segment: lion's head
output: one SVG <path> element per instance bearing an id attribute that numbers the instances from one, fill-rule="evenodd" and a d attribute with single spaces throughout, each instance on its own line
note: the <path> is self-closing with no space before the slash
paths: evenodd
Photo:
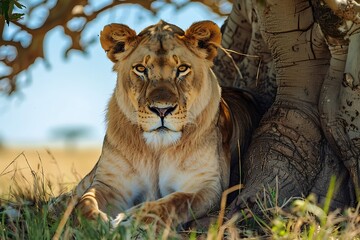
<path id="1" fill-rule="evenodd" d="M 101 44 L 107 55 L 114 63 L 114 70 L 119 74 L 115 91 L 117 102 L 121 110 L 132 123 L 139 126 L 147 143 L 153 146 L 164 146 L 175 143 L 180 140 L 186 126 L 193 124 L 198 124 L 197 119 L 212 101 L 218 106 L 220 99 L 220 89 L 211 69 L 213 59 L 217 53 L 217 48 L 221 40 L 221 34 L 217 25 L 209 21 L 194 23 L 188 30 L 184 31 L 177 26 L 161 21 L 159 23 L 146 28 L 138 34 L 127 26 L 120 24 L 112 24 L 105 26 L 100 36 Z M 215 116 L 216 109 L 209 112 Z"/>

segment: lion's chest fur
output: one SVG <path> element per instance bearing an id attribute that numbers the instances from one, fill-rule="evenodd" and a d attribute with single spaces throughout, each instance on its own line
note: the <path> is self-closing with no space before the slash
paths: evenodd
<path id="1" fill-rule="evenodd" d="M 219 132 L 215 127 L 201 140 L 197 139 L 197 144 L 186 143 L 180 144 L 176 147 L 170 147 L 161 151 L 153 151 L 150 149 L 129 152 L 130 146 L 117 149 L 109 145 L 104 145 L 103 153 L 98 163 L 93 185 L 102 184 L 106 183 L 107 187 L 111 189 L 112 194 L 108 196 L 107 201 L 99 205 L 100 209 L 105 209 L 108 204 L 115 206 L 114 214 L 132 207 L 143 202 L 156 200 L 164 197 L 174 192 L 180 192 L 195 193 L 201 190 L 206 183 L 209 189 L 220 192 L 222 184 L 220 181 L 221 178 L 220 163 L 225 157 L 223 152 L 219 152 L 218 141 L 219 143 Z"/>

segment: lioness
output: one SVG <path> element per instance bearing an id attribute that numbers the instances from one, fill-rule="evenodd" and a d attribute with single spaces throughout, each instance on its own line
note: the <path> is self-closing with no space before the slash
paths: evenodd
<path id="1" fill-rule="evenodd" d="M 101 156 L 95 167 L 78 185 L 74 194 L 80 198 L 76 208 L 87 218 L 94 219 L 99 217 L 106 221 L 115 219 L 114 223 L 119 223 L 124 215 L 135 217 L 144 222 L 154 222 L 154 214 L 165 222 L 177 225 L 204 215 L 210 210 L 218 207 L 222 192 L 229 187 L 231 156 L 230 148 L 234 150 L 237 144 L 244 145 L 250 131 L 256 123 L 258 115 L 254 100 L 249 93 L 229 89 L 223 90 L 228 99 L 222 99 L 220 86 L 211 68 L 221 40 L 220 30 L 216 24 L 210 21 L 195 22 L 186 32 L 174 25 L 161 21 L 159 23 L 148 27 L 138 34 L 127 26 L 115 23 L 105 26 L 100 36 L 101 45 L 114 65 L 113 69 L 117 72 L 117 84 L 108 106 L 107 119 L 107 129 Z"/>

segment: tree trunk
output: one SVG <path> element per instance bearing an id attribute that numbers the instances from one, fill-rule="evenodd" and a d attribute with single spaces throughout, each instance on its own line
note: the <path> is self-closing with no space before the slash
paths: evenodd
<path id="1" fill-rule="evenodd" d="M 359 115 L 360 107 L 360 86 L 359 82 L 360 74 L 360 25 L 345 20 L 340 17 L 336 16 L 328 6 L 320 4 L 316 1 L 313 1 L 315 16 L 321 27 L 325 38 L 330 50 L 331 56 L 330 65 L 320 93 L 319 110 L 321 114 L 321 121 L 325 135 L 338 156 L 342 159 L 350 174 L 357 193 L 357 200 L 360 196 L 359 187 L 360 168 L 359 170 L 360 152 L 360 119 Z"/>
<path id="2" fill-rule="evenodd" d="M 240 58 L 237 63 L 243 72 L 243 78 L 237 78 L 237 83 L 225 78 L 220 83 L 241 87 L 248 87 L 259 93 L 265 93 L 259 96 L 265 104 L 264 109 L 271 105 L 261 121 L 259 127 L 255 132 L 246 156 L 242 163 L 244 174 L 245 189 L 239 194 L 238 199 L 231 205 L 234 211 L 249 205 L 256 208 L 255 201 L 266 198 L 263 193 L 264 187 L 270 196 L 276 189 L 279 203 L 292 197 L 307 196 L 312 190 L 321 197 L 327 195 L 324 186 L 328 185 L 331 175 L 336 175 L 339 190 L 334 198 L 334 206 L 342 206 L 351 204 L 352 191 L 347 170 L 334 152 L 337 139 L 330 146 L 322 131 L 322 126 L 326 125 L 327 119 L 334 118 L 333 113 L 338 116 L 341 109 L 336 108 L 321 121 L 318 108 L 320 92 L 322 92 L 324 79 L 328 79 L 333 68 L 328 66 L 339 67 L 338 73 L 344 72 L 341 60 L 334 59 L 334 53 L 339 49 L 329 47 L 322 29 L 323 25 L 319 19 L 320 13 L 309 0 L 268 0 L 264 1 L 236 0 L 231 17 L 234 11 L 243 15 L 237 19 L 246 19 L 252 27 L 252 31 L 250 43 L 246 53 L 260 56 L 260 58 Z M 358 103 L 351 110 L 356 120 L 350 118 L 344 120 L 348 123 L 359 121 L 359 117 L 354 115 L 359 107 L 358 95 L 359 91 L 352 90 L 350 94 L 344 91 L 340 92 L 342 103 L 349 97 Z M 352 128 L 344 134 L 352 137 L 352 145 L 359 147 L 358 132 Z M 246 46 L 247 38 L 233 38 L 233 43 L 223 46 Z M 272 95 L 275 91 L 271 90 L 274 85 L 274 71 L 276 75 L 276 95 L 273 105 L 269 104 Z M 266 67 L 259 67 L 260 74 L 254 74 L 256 65 L 260 59 Z M 229 21 L 222 31 L 226 34 L 229 30 Z M 251 18 L 249 12 L 241 11 L 245 5 L 251 12 Z M 356 169 L 352 175 L 353 179 L 358 176 Z M 357 68 L 351 70 L 351 77 L 355 74 Z M 227 72 L 222 68 L 222 76 L 226 76 Z M 358 163 L 359 157 L 350 163 Z M 223 56 L 219 56 L 219 61 L 223 60 Z M 338 84 L 331 80 L 329 84 Z M 348 143 L 346 149 L 351 149 Z M 232 25 L 230 29 L 237 29 Z M 333 109 L 333 105 L 326 107 Z M 331 20 L 336 16 L 331 15 Z M 358 83 L 359 76 L 356 77 Z"/>
<path id="3" fill-rule="evenodd" d="M 232 62 L 230 57 L 223 52 L 220 51 L 215 61 L 214 71 L 216 72 L 222 86 L 228 86 L 249 89 L 259 96 L 258 99 L 261 107 L 264 113 L 268 109 L 274 100 L 276 93 L 276 88 L 275 75 L 272 57 L 269 49 L 261 36 L 259 23 L 255 12 L 250 1 L 243 4 L 234 3 L 232 11 L 229 16 L 222 29 L 223 33 L 222 45 L 225 49 L 229 49 L 233 52 L 230 52 L 234 62 Z"/>

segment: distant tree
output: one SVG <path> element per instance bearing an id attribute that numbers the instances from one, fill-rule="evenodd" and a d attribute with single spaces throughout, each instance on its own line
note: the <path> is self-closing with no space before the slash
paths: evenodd
<path id="1" fill-rule="evenodd" d="M 71 150 L 76 148 L 77 146 L 78 141 L 90 135 L 91 131 L 89 128 L 80 126 L 63 126 L 65 127 L 60 127 L 54 128 L 51 132 L 52 138 L 64 141 L 65 144 L 65 148 Z"/>
<path id="2" fill-rule="evenodd" d="M 5 147 L 5 145 L 3 137 L 0 135 L 0 151 L 4 149 Z"/>

